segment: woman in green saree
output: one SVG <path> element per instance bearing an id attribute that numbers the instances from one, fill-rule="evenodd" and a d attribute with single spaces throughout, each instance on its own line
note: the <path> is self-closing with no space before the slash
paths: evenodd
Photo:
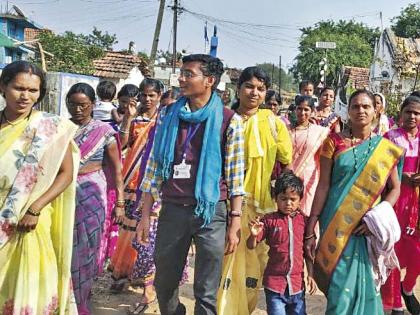
<path id="1" fill-rule="evenodd" d="M 375 100 L 373 94 L 365 90 L 358 90 L 350 96 L 348 112 L 351 123 L 351 128 L 340 133 L 332 134 L 325 140 L 321 154 L 321 175 L 305 234 L 305 252 L 315 263 L 315 272 L 317 285 L 328 299 L 326 314 L 354 315 L 383 314 L 382 304 L 379 292 L 374 280 L 373 265 L 369 257 L 366 237 L 372 234 L 362 219 L 367 212 L 380 201 L 394 205 L 399 196 L 400 182 L 396 165 L 404 151 L 381 136 L 372 133 L 371 125 L 375 115 Z M 317 221 L 320 226 L 320 238 L 318 246 L 315 252 L 316 237 L 314 231 Z"/>

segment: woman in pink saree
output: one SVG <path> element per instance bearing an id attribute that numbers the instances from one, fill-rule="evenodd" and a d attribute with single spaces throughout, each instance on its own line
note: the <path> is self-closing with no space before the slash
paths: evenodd
<path id="1" fill-rule="evenodd" d="M 295 111 L 297 120 L 296 124 L 290 125 L 288 127 L 293 146 L 293 156 L 291 168 L 296 175 L 303 179 L 305 190 L 302 200 L 301 209 L 305 216 L 309 216 L 313 200 L 319 179 L 320 171 L 320 147 L 330 132 L 329 128 L 310 123 L 309 119 L 315 109 L 315 105 L 312 98 L 307 96 L 298 96 L 296 99 L 296 107 Z"/>
<path id="2" fill-rule="evenodd" d="M 417 279 L 420 274 L 420 237 L 419 214 L 420 160 L 419 154 L 420 146 L 420 134 L 419 130 L 420 120 L 420 98 L 413 96 L 409 96 L 403 103 L 401 109 L 402 127 L 397 129 L 392 129 L 385 134 L 385 137 L 406 150 L 404 162 L 400 196 L 394 207 L 401 229 L 401 239 L 396 245 L 396 253 L 400 264 L 400 268 L 406 269 L 406 276 L 400 284 L 401 279 L 400 270 L 394 269 L 389 278 L 381 290 L 384 308 L 392 310 L 392 315 L 403 314 L 403 310 L 401 296 L 403 297 L 407 308 L 411 314 L 420 314 L 420 305 L 413 292 Z"/>

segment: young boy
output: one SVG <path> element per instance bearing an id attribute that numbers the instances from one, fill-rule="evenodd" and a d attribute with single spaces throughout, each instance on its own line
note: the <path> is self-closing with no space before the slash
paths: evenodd
<path id="1" fill-rule="evenodd" d="M 116 111 L 116 107 L 114 106 L 112 102 L 116 94 L 116 86 L 113 82 L 104 80 L 99 83 L 96 89 L 96 92 L 99 100 L 96 103 L 93 110 L 93 118 L 96 120 L 100 120 L 106 122 L 112 122 Z"/>
<path id="2" fill-rule="evenodd" d="M 250 235 L 247 240 L 248 249 L 254 249 L 260 241 L 266 240 L 269 247 L 269 259 L 263 277 L 263 285 L 265 289 L 267 309 L 268 315 L 297 314 L 301 315 L 306 314 L 303 274 L 304 273 L 303 250 L 305 219 L 299 208 L 304 189 L 302 180 L 291 172 L 284 172 L 278 178 L 275 185 L 275 193 L 278 211 L 264 216 L 262 220 L 258 217 L 249 223 Z M 313 294 L 316 290 L 316 285 L 313 276 L 313 266 L 312 261 L 306 260 L 308 274 L 307 278 L 309 293 Z"/>

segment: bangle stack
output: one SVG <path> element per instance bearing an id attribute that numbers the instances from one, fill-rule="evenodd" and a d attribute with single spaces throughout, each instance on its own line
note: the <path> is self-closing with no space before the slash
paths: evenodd
<path id="1" fill-rule="evenodd" d="M 314 238 L 316 239 L 317 238 L 315 233 L 312 234 L 308 236 L 306 236 L 305 235 L 304 240 L 308 240 Z"/>
<path id="2" fill-rule="evenodd" d="M 124 208 L 125 206 L 125 200 L 117 200 L 115 206 L 118 208 Z"/>
<path id="3" fill-rule="evenodd" d="M 34 211 L 30 208 L 28 208 L 26 212 L 28 214 L 32 216 L 36 216 L 36 217 L 40 216 L 40 211 L 36 212 Z"/>

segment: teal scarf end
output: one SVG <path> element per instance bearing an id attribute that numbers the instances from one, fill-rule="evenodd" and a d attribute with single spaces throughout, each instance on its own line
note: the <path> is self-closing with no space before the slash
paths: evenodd
<path id="1" fill-rule="evenodd" d="M 196 205 L 195 211 L 195 215 L 202 218 L 204 222 L 203 223 L 202 227 L 204 227 L 208 225 L 212 220 L 214 216 L 216 207 L 216 203 L 202 200 L 198 200 L 197 207 Z"/>

